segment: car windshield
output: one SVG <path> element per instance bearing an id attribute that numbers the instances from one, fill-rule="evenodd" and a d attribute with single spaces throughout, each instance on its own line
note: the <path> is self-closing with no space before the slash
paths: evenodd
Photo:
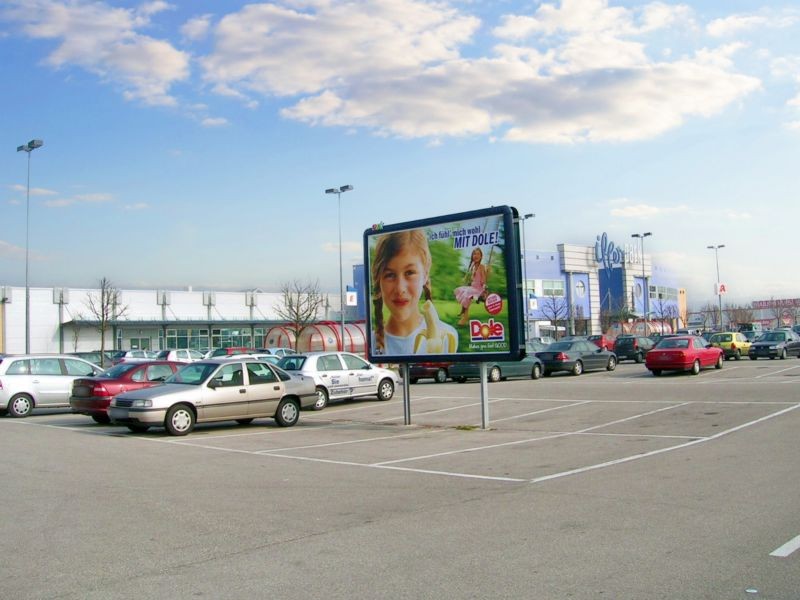
<path id="1" fill-rule="evenodd" d="M 278 362 L 278 366 L 283 369 L 287 371 L 292 371 L 301 370 L 302 367 L 307 357 L 299 356 L 294 355 L 290 356 L 287 356 L 283 358 Z"/>
<path id="2" fill-rule="evenodd" d="M 547 347 L 547 351 L 562 351 L 569 350 L 573 347 L 573 343 L 568 341 L 558 341 L 560 342 L 555 342 L 551 344 Z"/>
<path id="3" fill-rule="evenodd" d="M 780 332 L 768 332 L 762 336 L 761 341 L 774 341 L 778 342 L 786 340 L 786 333 Z"/>
<path id="4" fill-rule="evenodd" d="M 156 358 L 163 359 L 167 359 L 169 356 L 170 350 L 164 350 L 162 351 L 161 351 L 157 354 Z"/>
<path id="5" fill-rule="evenodd" d="M 689 339 L 685 338 L 665 338 L 658 342 L 656 347 L 660 349 L 679 348 L 684 348 L 684 349 L 689 347 Z"/>
<path id="6" fill-rule="evenodd" d="M 216 369 L 219 365 L 215 363 L 203 363 L 198 362 L 188 364 L 166 379 L 164 383 L 170 383 L 194 385 L 201 385 Z"/>
<path id="7" fill-rule="evenodd" d="M 138 363 L 121 363 L 100 374 L 98 377 L 113 379 L 120 377 L 126 373 L 130 371 L 139 367 L 141 365 Z"/>

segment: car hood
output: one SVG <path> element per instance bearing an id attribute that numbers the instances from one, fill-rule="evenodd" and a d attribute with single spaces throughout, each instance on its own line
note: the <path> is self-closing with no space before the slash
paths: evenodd
<path id="1" fill-rule="evenodd" d="M 787 343 L 784 341 L 761 341 L 757 342 L 753 342 L 750 347 L 764 347 L 781 346 Z"/>
<path id="2" fill-rule="evenodd" d="M 161 384 L 152 387 L 126 392 L 118 395 L 116 399 L 153 399 L 168 396 L 194 396 L 201 386 L 182 384 Z"/>

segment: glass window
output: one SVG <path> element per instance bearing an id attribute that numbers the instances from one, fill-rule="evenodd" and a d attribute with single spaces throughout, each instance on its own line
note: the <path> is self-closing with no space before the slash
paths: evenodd
<path id="1" fill-rule="evenodd" d="M 173 371 L 169 365 L 151 365 L 147 367 L 147 381 L 154 381 L 163 380 L 172 375 Z"/>
<path id="2" fill-rule="evenodd" d="M 143 382 L 147 379 L 145 379 L 146 372 L 144 368 L 140 367 L 138 370 L 131 375 L 131 380 L 137 382 Z"/>
<path id="3" fill-rule="evenodd" d="M 324 355 L 319 357 L 317 363 L 319 371 L 331 371 L 342 370 L 342 366 L 340 361 L 337 355 Z"/>
<path id="4" fill-rule="evenodd" d="M 18 360 L 12 362 L 7 369 L 6 374 L 11 375 L 17 375 L 15 374 L 25 375 L 30 374 L 30 360 Z"/>
<path id="5" fill-rule="evenodd" d="M 369 363 L 366 361 L 354 355 L 347 354 L 343 354 L 342 357 L 346 365 L 346 368 L 351 369 L 363 370 L 369 368 Z"/>
<path id="6" fill-rule="evenodd" d="M 565 297 L 564 286 L 564 280 L 542 280 L 543 290 L 543 296 L 560 297 Z"/>
<path id="7" fill-rule="evenodd" d="M 87 376 L 91 376 L 95 374 L 96 370 L 94 366 L 78 360 L 70 359 L 63 359 L 67 374 L 72 375 Z"/>
<path id="8" fill-rule="evenodd" d="M 277 378 L 274 373 L 266 364 L 260 363 L 248 363 L 247 366 L 250 384 L 258 384 L 275 382 Z"/>
<path id="9" fill-rule="evenodd" d="M 31 359 L 31 375 L 61 375 L 62 373 L 59 359 L 47 359 L 44 358 L 40 359 Z M 73 363 L 78 361 L 69 361 Z"/>
<path id="10" fill-rule="evenodd" d="M 200 385 L 213 373 L 218 365 L 206 363 L 193 363 L 183 367 L 173 374 L 168 380 L 169 383 L 177 383 L 195 385 Z"/>
<path id="11" fill-rule="evenodd" d="M 213 380 L 223 387 L 234 387 L 243 385 L 243 372 L 241 363 L 236 363 L 224 365 L 217 373 Z"/>

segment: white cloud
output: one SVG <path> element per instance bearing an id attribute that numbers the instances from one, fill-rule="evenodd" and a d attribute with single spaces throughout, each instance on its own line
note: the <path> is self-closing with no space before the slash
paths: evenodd
<path id="1" fill-rule="evenodd" d="M 220 117 L 216 118 L 208 117 L 201 120 L 201 124 L 205 127 L 218 127 L 227 125 L 230 122 L 225 118 Z"/>
<path id="2" fill-rule="evenodd" d="M 34 187 L 30 189 L 30 196 L 41 196 L 54 195 L 58 192 L 44 188 Z M 26 193 L 28 188 L 24 185 L 18 184 L 13 184 L 7 187 L 11 190 L 22 193 Z"/>
<path id="3" fill-rule="evenodd" d="M 100 2 L 75 1 L 66 3 L 55 0 L 12 0 L 5 13 L 6 18 L 22 23 L 24 33 L 33 38 L 58 40 L 59 45 L 48 57 L 46 62 L 56 68 L 78 66 L 122 87 L 124 97 L 153 105 L 176 105 L 176 100 L 168 92 L 174 83 L 187 79 L 189 75 L 189 56 L 168 43 L 140 34 L 137 30 L 149 25 L 150 17 L 171 7 L 164 2 L 148 2 L 135 9 L 114 8 Z"/>
<path id="4" fill-rule="evenodd" d="M 199 40 L 207 38 L 211 23 L 211 15 L 207 14 L 201 16 L 195 17 L 186 22 L 181 28 L 181 33 L 184 38 L 190 40 Z"/>
<path id="5" fill-rule="evenodd" d="M 62 208 L 78 204 L 98 204 L 114 202 L 114 198 L 113 195 L 106 193 L 88 193 L 86 194 L 77 194 L 68 198 L 62 198 L 47 200 L 43 203 L 45 207 L 54 208 Z"/>
<path id="6" fill-rule="evenodd" d="M 729 211 L 727 214 L 727 219 L 735 221 L 752 220 L 752 215 L 748 212 L 741 212 Z"/>
<path id="7" fill-rule="evenodd" d="M 645 204 L 631 204 L 619 208 L 615 208 L 610 211 L 611 216 L 626 218 L 645 219 L 679 213 L 685 213 L 689 212 L 689 207 L 685 205 L 674 206 L 670 207 L 661 207 Z"/>
<path id="8" fill-rule="evenodd" d="M 123 206 L 123 210 L 130 211 L 134 211 L 145 210 L 149 208 L 149 204 L 142 202 L 137 203 Z"/>
<path id="9" fill-rule="evenodd" d="M 74 200 L 79 202 L 92 203 L 103 203 L 113 201 L 113 195 L 106 193 L 93 193 L 89 194 L 79 194 L 74 196 Z"/>
<path id="10" fill-rule="evenodd" d="M 707 25 L 706 30 L 709 35 L 716 37 L 723 37 L 736 35 L 745 32 L 757 29 L 760 31 L 766 28 L 785 28 L 790 27 L 798 22 L 798 16 L 792 13 L 776 14 L 762 13 L 764 14 L 737 14 L 714 20 Z"/>
<path id="11" fill-rule="evenodd" d="M 25 255 L 25 248 L 13 245 L 0 239 L 0 258 L 24 259 Z"/>

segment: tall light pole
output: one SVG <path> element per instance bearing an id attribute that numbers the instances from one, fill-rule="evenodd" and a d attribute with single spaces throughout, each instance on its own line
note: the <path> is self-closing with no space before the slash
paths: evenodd
<path id="1" fill-rule="evenodd" d="M 344 185 L 337 188 L 330 188 L 325 190 L 325 194 L 337 194 L 338 208 L 338 224 L 339 246 L 339 267 L 340 289 L 341 334 L 341 350 L 344 350 L 345 328 L 345 302 L 343 280 L 342 253 L 342 235 L 341 212 L 341 193 L 354 190 L 353 185 Z"/>
<path id="2" fill-rule="evenodd" d="M 30 159 L 32 151 L 43 146 L 43 141 L 38 139 L 34 139 L 25 144 L 17 147 L 17 152 L 24 151 L 28 154 L 27 167 L 26 209 L 26 231 L 25 238 L 26 242 L 25 267 L 25 353 L 30 354 L 30 299 L 29 276 L 29 224 L 30 170 Z"/>
<path id="3" fill-rule="evenodd" d="M 718 257 L 718 250 L 726 246 L 723 244 L 716 245 L 710 245 L 706 247 L 709 249 L 713 249 L 715 253 L 717 284 L 717 290 L 719 309 L 719 316 L 718 327 L 722 328 L 722 295 L 719 288 L 720 282 L 719 262 Z"/>
<path id="4" fill-rule="evenodd" d="M 524 295 L 525 325 L 524 341 L 526 349 L 529 332 L 529 308 L 528 289 L 527 264 L 525 234 L 525 222 L 530 218 L 535 217 L 534 213 L 523 214 L 522 223 L 522 258 L 524 283 L 523 287 Z"/>
<path id="5" fill-rule="evenodd" d="M 640 242 L 642 267 L 643 302 L 643 310 L 645 326 L 645 335 L 647 335 L 647 328 L 649 296 L 649 285 L 648 287 L 645 268 L 644 247 L 644 238 L 652 235 L 652 232 L 640 233 L 632 234 L 631 238 L 639 238 Z"/>

